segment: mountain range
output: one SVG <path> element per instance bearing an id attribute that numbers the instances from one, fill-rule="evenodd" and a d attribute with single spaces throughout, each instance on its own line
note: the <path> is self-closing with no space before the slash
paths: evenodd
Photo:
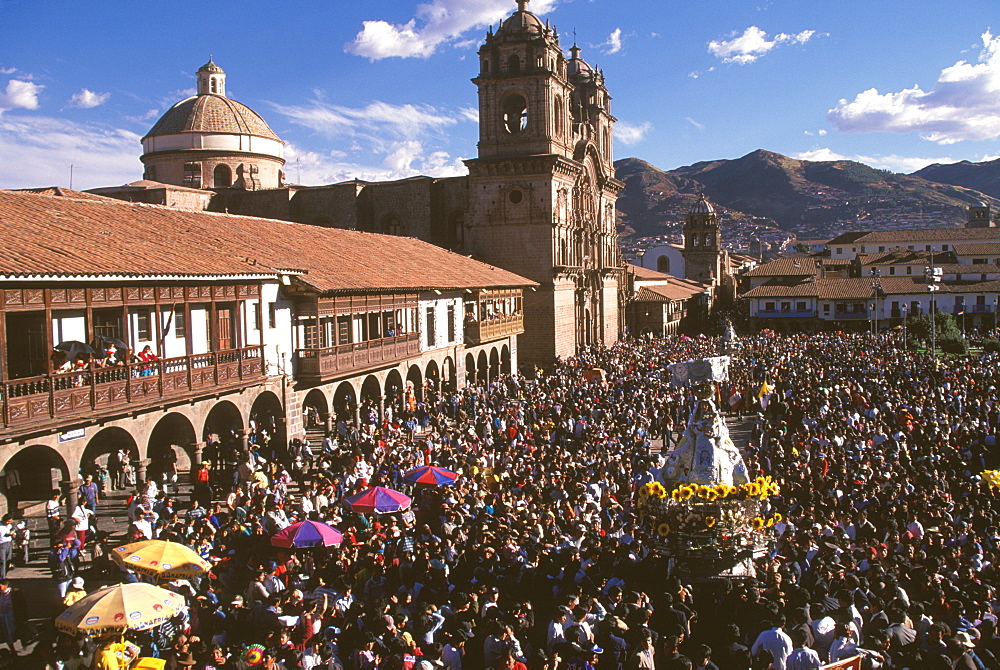
<path id="1" fill-rule="evenodd" d="M 910 175 L 882 171 L 854 161 L 806 161 L 759 149 L 738 159 L 708 161 L 665 171 L 637 158 L 626 158 L 615 162 L 617 178 L 626 184 L 618 200 L 620 234 L 627 239 L 676 234 L 696 195 L 703 192 L 716 208 L 731 237 L 746 238 L 754 236 L 753 229 L 788 233 L 800 239 L 828 239 L 844 231 L 913 228 L 955 227 L 965 224 L 968 206 L 985 201 L 995 208 L 1000 204 L 1000 160 L 978 163 L 963 162 L 949 165 L 932 165 Z"/>

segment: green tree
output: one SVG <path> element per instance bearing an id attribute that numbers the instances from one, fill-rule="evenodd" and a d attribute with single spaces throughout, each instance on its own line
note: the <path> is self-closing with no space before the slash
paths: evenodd
<path id="1" fill-rule="evenodd" d="M 933 319 L 936 332 L 936 338 L 939 342 L 943 340 L 958 340 L 963 339 L 962 334 L 953 315 L 938 310 Z M 930 342 L 931 338 L 932 318 L 930 314 L 920 314 L 909 319 L 908 324 L 909 335 L 915 339 Z"/>

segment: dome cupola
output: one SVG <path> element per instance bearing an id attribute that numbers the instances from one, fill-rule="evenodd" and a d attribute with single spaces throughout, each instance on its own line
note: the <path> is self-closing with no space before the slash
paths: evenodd
<path id="1" fill-rule="evenodd" d="M 211 59 L 197 71 L 197 95 L 178 102 L 166 111 L 142 139 L 143 149 L 142 161 L 146 167 L 144 179 L 193 188 L 237 188 L 255 190 L 280 187 L 283 181 L 283 143 L 262 117 L 249 107 L 226 96 L 226 73 Z"/>

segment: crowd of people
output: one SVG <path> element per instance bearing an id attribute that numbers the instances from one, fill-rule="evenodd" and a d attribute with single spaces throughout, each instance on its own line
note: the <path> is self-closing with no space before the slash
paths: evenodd
<path id="1" fill-rule="evenodd" d="M 214 565 L 206 576 L 164 585 L 188 597 L 189 614 L 151 632 L 129 635 L 144 655 L 165 658 L 167 668 L 242 668 L 246 665 L 327 670 L 528 668 L 567 669 L 695 668 L 800 670 L 860 654 L 869 668 L 1000 668 L 996 615 L 1000 527 L 994 493 L 979 474 L 993 465 L 1000 411 L 996 354 L 941 358 L 906 350 L 898 337 L 838 334 L 779 336 L 764 334 L 729 342 L 707 338 L 634 341 L 589 351 L 528 378 L 515 375 L 424 398 L 425 430 L 415 430 L 410 407 L 392 408 L 360 428 L 342 420 L 321 444 L 280 444 L 258 424 L 245 452 L 236 436 L 216 441 L 207 463 L 195 466 L 193 495 L 170 492 L 155 480 L 141 482 L 130 503 L 128 540 L 156 537 L 186 543 Z M 741 445 L 751 475 L 771 475 L 781 489 L 764 504 L 781 519 L 756 567 L 756 578 L 693 584 L 664 570 L 654 529 L 645 527 L 634 506 L 636 488 L 653 474 L 686 423 L 690 391 L 669 385 L 668 363 L 724 353 L 731 353 L 730 381 L 719 386 L 719 400 L 750 439 Z M 85 556 L 110 580 L 135 579 L 107 561 L 104 544 L 57 530 L 51 559 L 55 578 L 68 589 Z M 345 533 L 340 547 L 276 551 L 268 539 L 291 523 L 307 519 L 324 521 Z M 410 491 L 415 502 L 408 512 L 376 516 L 354 513 L 340 501 L 375 484 Z M 58 667 L 79 668 L 95 653 L 86 640 L 61 637 L 37 644 L 33 656 Z M 453 486 L 412 489 L 401 480 L 405 471 L 429 463 L 461 473 Z"/>

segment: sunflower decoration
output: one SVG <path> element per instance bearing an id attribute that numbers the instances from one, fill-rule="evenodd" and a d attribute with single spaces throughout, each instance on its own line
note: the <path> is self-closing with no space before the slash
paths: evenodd
<path id="1" fill-rule="evenodd" d="M 649 496 L 653 493 L 655 486 L 655 482 L 651 481 L 646 483 L 643 487 L 641 487 L 639 491 L 641 495 L 645 496 Z"/>
<path id="2" fill-rule="evenodd" d="M 713 489 L 705 485 L 699 485 L 696 492 L 698 497 L 702 499 L 708 499 L 709 492 Z"/>
<path id="3" fill-rule="evenodd" d="M 652 495 L 658 498 L 665 498 L 667 494 L 666 490 L 660 482 L 654 482 L 651 494 Z"/>
<path id="4" fill-rule="evenodd" d="M 776 512 L 772 517 L 774 524 L 778 524 L 782 523 L 783 519 L 783 517 L 781 513 Z"/>
<path id="5" fill-rule="evenodd" d="M 714 527 L 717 523 L 716 517 L 712 516 L 708 516 L 704 518 L 706 527 L 710 528 Z"/>
<path id="6" fill-rule="evenodd" d="M 981 476 L 988 484 L 990 488 L 1000 488 L 1000 470 L 984 470 L 981 474 Z"/>
<path id="7" fill-rule="evenodd" d="M 722 499 L 728 496 L 730 491 L 728 485 L 724 483 L 721 483 L 714 487 L 716 495 L 716 499 Z"/>
<path id="8" fill-rule="evenodd" d="M 752 482 L 745 485 L 745 489 L 750 498 L 758 498 L 761 494 L 760 485 L 756 482 Z"/>
<path id="9" fill-rule="evenodd" d="M 673 490 L 670 495 L 675 502 L 679 502 L 683 501 L 681 488 L 680 487 Z"/>
<path id="10" fill-rule="evenodd" d="M 681 500 L 684 501 L 690 499 L 695 493 L 694 487 L 690 486 L 683 486 L 680 488 Z"/>
<path id="11" fill-rule="evenodd" d="M 760 531 L 764 529 L 765 525 L 765 521 L 762 517 L 756 516 L 751 521 L 751 528 L 755 531 Z"/>
<path id="12" fill-rule="evenodd" d="M 716 487 L 707 487 L 707 491 L 705 493 L 705 499 L 710 502 L 713 502 L 719 498 L 719 496 L 715 488 Z"/>
<path id="13" fill-rule="evenodd" d="M 657 534 L 661 537 L 666 537 L 671 531 L 671 526 L 667 523 L 662 523 L 657 526 Z"/>

